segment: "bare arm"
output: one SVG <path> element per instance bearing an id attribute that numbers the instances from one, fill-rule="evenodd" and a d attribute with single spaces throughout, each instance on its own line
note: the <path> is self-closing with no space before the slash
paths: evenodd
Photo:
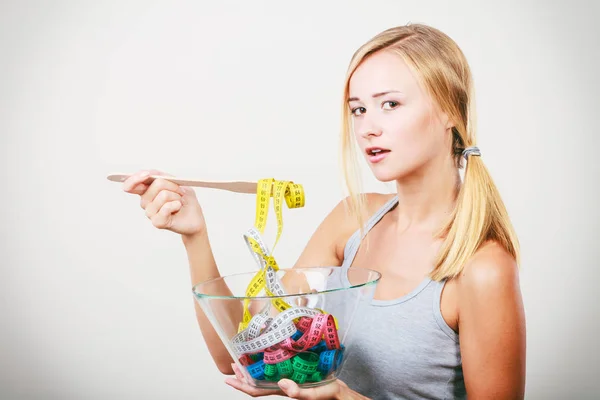
<path id="1" fill-rule="evenodd" d="M 183 187 L 164 179 L 148 179 L 149 175 L 166 175 L 159 171 L 152 170 L 148 171 L 140 171 L 129 178 L 123 183 L 123 191 L 140 196 L 140 206 L 145 210 L 146 216 L 155 227 L 172 231 L 181 235 L 187 254 L 192 284 L 220 277 L 209 240 L 202 210 L 193 189 Z M 310 266 L 339 265 L 338 246 L 346 228 L 344 204 L 340 202 L 330 213 L 316 230 L 295 266 Z M 194 301 L 195 310 L 198 323 L 210 353 L 219 370 L 224 374 L 233 375 L 231 356 L 198 303 Z M 224 309 L 219 311 L 219 315 L 234 321 L 241 320 L 243 310 L 239 301 L 222 302 Z M 223 295 L 232 295 L 224 283 L 222 287 L 212 287 Z"/>
<path id="2" fill-rule="evenodd" d="M 459 278 L 459 327 L 464 376 L 467 392 L 470 399 L 523 399 L 525 387 L 525 352 L 526 348 L 525 319 L 518 277 L 518 271 L 514 261 L 505 251 L 495 244 L 490 244 L 481 250 L 465 268 L 464 272 Z"/>
<path id="3" fill-rule="evenodd" d="M 294 268 L 328 266 L 339 266 L 342 260 L 339 250 L 340 244 L 345 243 L 349 234 L 353 227 L 346 217 L 345 205 L 340 201 L 323 220 L 310 238 L 305 248 L 294 265 Z"/>
<path id="4" fill-rule="evenodd" d="M 207 232 L 203 231 L 194 235 L 188 236 L 181 235 L 189 262 L 190 274 L 192 285 L 211 279 L 220 277 L 220 273 L 217 267 L 210 244 Z M 233 371 L 231 365 L 233 361 L 230 355 L 219 336 L 196 300 L 194 298 L 194 304 L 197 321 L 206 344 L 211 355 L 220 372 L 227 375 L 232 375 Z M 228 315 L 237 316 L 241 321 L 242 311 L 241 302 L 221 302 L 226 309 L 221 311 Z M 225 296 L 232 294 L 224 284 L 223 287 L 213 289 L 221 289 L 221 294 Z"/>

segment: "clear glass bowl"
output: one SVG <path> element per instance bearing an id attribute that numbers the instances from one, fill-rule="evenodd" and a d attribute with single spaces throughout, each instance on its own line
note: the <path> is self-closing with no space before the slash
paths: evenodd
<path id="1" fill-rule="evenodd" d="M 283 378 L 293 379 L 300 387 L 314 387 L 328 383 L 336 379 L 342 369 L 348 352 L 352 350 L 352 344 L 348 338 L 352 331 L 355 318 L 373 298 L 376 287 L 381 277 L 377 271 L 355 267 L 343 270 L 339 267 L 309 267 L 311 268 L 268 269 L 225 276 L 199 283 L 193 286 L 194 296 L 249 384 L 261 388 L 278 388 L 277 381 Z M 342 270 L 348 279 L 341 279 Z"/>

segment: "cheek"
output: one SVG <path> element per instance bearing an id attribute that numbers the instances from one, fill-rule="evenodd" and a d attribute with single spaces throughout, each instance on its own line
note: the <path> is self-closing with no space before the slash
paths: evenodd
<path id="1" fill-rule="evenodd" d="M 388 132 L 393 141 L 394 150 L 401 152 L 403 156 L 408 158 L 419 157 L 433 145 L 432 140 L 434 137 L 430 118 L 428 114 L 421 112 L 415 112 L 407 108 L 404 112 L 392 113 L 387 120 L 386 126 L 384 132 Z"/>

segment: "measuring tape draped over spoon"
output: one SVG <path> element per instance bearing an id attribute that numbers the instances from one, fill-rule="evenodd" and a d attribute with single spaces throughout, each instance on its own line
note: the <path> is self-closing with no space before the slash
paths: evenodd
<path id="1" fill-rule="evenodd" d="M 289 209 L 304 207 L 305 199 L 303 187 L 290 181 L 277 181 L 270 178 L 260 180 L 257 185 L 255 225 L 244 234 L 245 240 L 260 269 L 248 285 L 245 296 L 254 297 L 264 289 L 267 296 L 275 297 L 264 309 L 252 316 L 249 310 L 250 299 L 244 299 L 243 317 L 238 329 L 238 334 L 231 340 L 233 349 L 242 365 L 246 366 L 248 372 L 254 379 L 276 381 L 287 376 L 298 383 L 322 381 L 332 370 L 337 369 L 342 359 L 343 346 L 339 342 L 337 322 L 333 316 L 321 310 L 291 305 L 276 296 L 284 296 L 285 292 L 276 272 L 279 268 L 273 254 L 273 250 L 269 251 L 262 238 L 266 226 L 270 200 L 272 195 L 277 222 L 277 233 L 273 249 L 279 241 L 283 226 L 282 210 L 284 199 Z M 276 317 L 270 317 L 271 304 L 280 312 Z"/>
<path id="2" fill-rule="evenodd" d="M 283 226 L 282 208 L 284 199 L 289 208 L 299 208 L 305 206 L 305 194 L 302 186 L 289 181 L 277 181 L 272 178 L 262 179 L 257 183 L 249 182 L 212 182 L 158 175 L 150 175 L 147 181 L 159 178 L 171 181 L 180 185 L 221 189 L 241 193 L 256 193 L 256 206 L 255 225 L 244 234 L 244 239 L 260 269 L 247 286 L 245 297 L 256 297 L 263 289 L 268 297 L 275 297 L 259 312 L 252 317 L 249 309 L 250 299 L 244 299 L 242 320 L 238 328 L 238 332 L 231 340 L 233 349 L 240 362 L 254 379 L 259 380 L 277 381 L 282 378 L 289 378 L 300 384 L 307 382 L 318 382 L 327 378 L 328 374 L 338 368 L 342 360 L 344 347 L 339 341 L 337 319 L 323 310 L 291 305 L 278 297 L 286 294 L 277 274 L 279 268 L 273 254 L 273 250 L 269 251 L 262 238 L 266 226 L 270 200 L 272 196 L 277 220 L 277 234 L 273 248 L 277 245 L 281 235 Z M 130 175 L 125 174 L 111 174 L 106 178 L 115 182 L 124 182 Z M 276 317 L 270 317 L 271 305 L 280 312 Z"/>

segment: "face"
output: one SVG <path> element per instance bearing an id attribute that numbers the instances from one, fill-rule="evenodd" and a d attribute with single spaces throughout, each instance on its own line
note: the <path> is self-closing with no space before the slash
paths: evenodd
<path id="1" fill-rule="evenodd" d="M 448 119 L 443 113 L 436 111 L 432 100 L 420 86 L 413 73 L 400 57 L 389 52 L 379 52 L 366 59 L 356 70 L 350 79 L 348 104 L 352 113 L 354 132 L 357 142 L 371 169 L 377 179 L 384 182 L 399 180 L 417 172 L 437 158 L 447 157 L 450 149 L 451 129 Z"/>

